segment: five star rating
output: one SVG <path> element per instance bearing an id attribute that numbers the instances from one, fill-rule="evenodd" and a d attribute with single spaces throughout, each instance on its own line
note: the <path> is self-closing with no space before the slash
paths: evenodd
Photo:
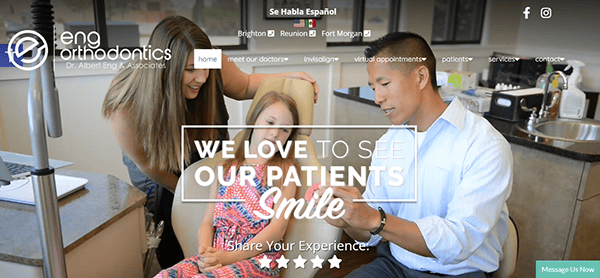
<path id="1" fill-rule="evenodd" d="M 263 257 L 258 260 L 261 268 L 269 268 L 272 261 L 277 262 L 277 268 L 288 268 L 288 263 L 291 261 L 283 255 L 278 259 L 274 260 L 270 259 L 264 254 Z M 295 268 L 303 268 L 307 267 L 306 264 L 308 260 L 299 255 L 297 258 L 292 260 L 295 264 Z M 336 268 L 340 269 L 340 264 L 342 260 L 335 255 L 334 254 L 333 258 L 327 260 L 329 263 L 331 269 Z M 326 259 L 321 259 L 317 254 L 314 259 L 310 259 L 312 264 L 312 268 L 323 268 L 323 263 Z"/>

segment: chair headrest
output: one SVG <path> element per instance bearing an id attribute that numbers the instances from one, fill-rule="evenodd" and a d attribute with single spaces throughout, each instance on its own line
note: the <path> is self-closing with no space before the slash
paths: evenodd
<path id="1" fill-rule="evenodd" d="M 262 82 L 258 89 L 247 114 L 246 121 L 247 121 L 255 108 L 259 100 L 268 92 L 273 91 L 286 94 L 293 98 L 297 105 L 299 117 L 299 125 L 312 125 L 313 121 L 314 97 L 314 89 L 312 84 L 303 80 L 280 77 L 269 77 Z M 298 135 L 303 135 L 310 136 L 312 130 L 308 128 L 303 128 L 298 130 Z"/>

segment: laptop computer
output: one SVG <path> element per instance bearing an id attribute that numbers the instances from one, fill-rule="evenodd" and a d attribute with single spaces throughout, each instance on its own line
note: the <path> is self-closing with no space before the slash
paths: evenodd
<path id="1" fill-rule="evenodd" d="M 30 174 L 31 164 L 26 164 L 34 161 L 33 157 L 14 153 L 0 151 L 0 200 L 13 202 L 31 205 L 35 205 L 33 190 L 33 183 Z M 88 180 L 83 178 L 65 176 L 63 175 L 55 175 L 55 181 L 58 200 L 84 187 Z M 61 168 L 74 163 L 50 159 L 50 165 L 55 168 Z"/>

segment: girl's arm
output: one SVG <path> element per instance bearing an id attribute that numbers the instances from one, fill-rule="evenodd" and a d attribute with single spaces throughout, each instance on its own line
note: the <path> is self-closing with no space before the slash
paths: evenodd
<path id="1" fill-rule="evenodd" d="M 208 247 L 212 247 L 214 236 L 213 224 L 214 216 L 213 218 L 214 213 L 215 203 L 208 203 L 205 212 L 204 217 L 198 232 L 198 253 L 204 253 L 204 250 L 208 248 Z M 217 181 L 219 179 L 215 179 L 211 187 L 209 199 L 216 199 L 219 185 Z M 222 166 L 222 163 L 218 163 L 217 167 Z"/>
<path id="2" fill-rule="evenodd" d="M 229 252 L 215 249 L 211 249 L 210 253 L 215 257 L 214 260 L 223 265 L 227 265 L 253 257 L 264 252 L 268 251 L 268 246 L 267 242 L 277 242 L 282 239 L 285 233 L 289 220 L 284 218 L 284 215 L 281 215 L 280 219 L 275 216 L 271 219 L 269 224 L 251 240 L 246 244 L 249 246 L 255 246 L 260 243 L 262 245 L 262 249 L 253 248 L 247 251 L 237 250 Z M 281 186 L 282 196 L 279 201 L 274 206 L 274 211 L 277 211 L 282 202 L 283 198 L 290 199 L 295 198 L 296 188 L 296 183 L 291 182 L 286 186 Z M 292 164 L 290 167 L 294 167 Z M 209 261 L 213 261 L 211 258 Z"/>
<path id="3" fill-rule="evenodd" d="M 156 182 L 164 186 L 168 189 L 174 192 L 178 181 L 178 177 L 173 172 L 169 171 L 161 170 L 155 167 L 153 168 L 149 166 L 149 162 L 143 149 L 139 144 L 137 137 L 132 128 L 131 122 L 132 118 L 131 114 L 125 109 L 116 109 L 108 120 L 118 144 L 122 150 L 138 167 L 144 174 Z"/>
<path id="4" fill-rule="evenodd" d="M 314 90 L 314 101 L 317 102 L 319 89 L 314 79 L 313 79 L 307 74 L 303 72 L 290 72 L 274 74 L 262 74 L 254 73 L 249 75 L 243 72 L 236 66 L 234 62 L 228 60 L 226 55 L 222 54 L 222 66 L 221 70 L 224 86 L 224 94 L 229 97 L 238 100 L 252 99 L 256 93 L 257 90 L 263 80 L 268 77 L 275 76 L 293 78 L 307 81 L 313 84 Z"/>
<path id="5" fill-rule="evenodd" d="M 198 255 L 202 257 L 208 250 L 212 249 L 212 247 L 214 236 L 213 224 L 215 203 L 208 203 L 205 212 L 201 225 L 198 232 Z M 224 265 L 220 262 L 211 262 L 200 259 L 198 262 L 198 266 L 201 273 L 209 272 Z M 216 178 L 211 187 L 209 198 L 212 199 L 216 199 L 219 185 Z M 220 163 L 216 166 L 222 166 L 222 163 Z"/>

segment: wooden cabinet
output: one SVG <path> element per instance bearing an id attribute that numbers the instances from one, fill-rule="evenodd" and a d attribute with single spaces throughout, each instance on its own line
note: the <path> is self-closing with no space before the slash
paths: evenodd
<path id="1" fill-rule="evenodd" d="M 121 277 L 143 277 L 143 254 L 147 248 L 145 232 L 145 218 L 144 205 L 146 198 L 145 194 L 139 190 L 113 176 L 60 169 L 57 173 L 70 176 L 86 178 L 88 182 L 84 188 L 65 197 L 59 201 L 59 206 L 68 278 Z M 34 206 L 24 205 L 0 201 L 0 277 L 43 277 L 42 249 L 39 237 L 39 230 Z"/>

